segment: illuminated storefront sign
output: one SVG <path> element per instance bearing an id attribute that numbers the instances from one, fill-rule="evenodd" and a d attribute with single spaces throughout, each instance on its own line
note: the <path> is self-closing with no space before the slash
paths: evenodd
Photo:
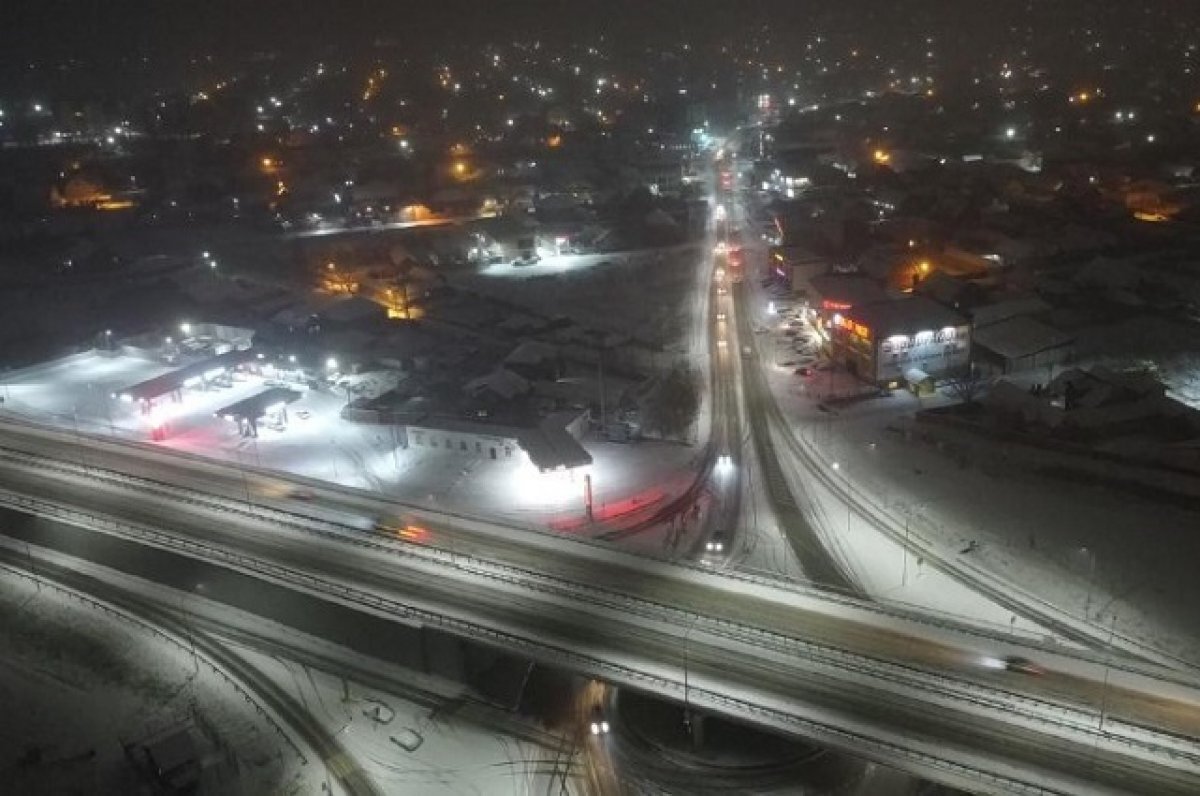
<path id="1" fill-rule="evenodd" d="M 938 331 L 924 330 L 911 336 L 900 334 L 890 336 L 881 342 L 881 351 L 887 353 L 907 351 L 913 348 L 934 344 L 954 343 L 958 336 L 956 327 L 946 327 Z"/>
<path id="2" fill-rule="evenodd" d="M 864 340 L 870 339 L 870 329 L 866 326 L 858 323 L 849 318 L 836 313 L 833 318 L 833 324 Z"/>

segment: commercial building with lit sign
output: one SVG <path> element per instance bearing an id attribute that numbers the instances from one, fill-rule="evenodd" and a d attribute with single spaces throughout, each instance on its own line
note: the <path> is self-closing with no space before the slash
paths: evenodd
<path id="1" fill-rule="evenodd" d="M 816 275 L 809 280 L 809 306 L 812 313 L 812 321 L 822 335 L 827 339 L 831 338 L 832 334 L 834 316 L 843 316 L 855 307 L 881 302 L 888 298 L 888 294 L 879 283 L 865 276 L 857 274 L 834 274 Z"/>
<path id="2" fill-rule="evenodd" d="M 969 367 L 971 328 L 966 318 L 924 297 L 916 296 L 911 298 L 867 304 L 834 314 L 832 318 L 834 357 L 866 382 L 888 387 L 922 384 L 956 375 Z"/>

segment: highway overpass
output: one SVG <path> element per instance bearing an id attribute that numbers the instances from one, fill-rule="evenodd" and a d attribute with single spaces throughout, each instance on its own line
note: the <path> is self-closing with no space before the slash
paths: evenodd
<path id="1" fill-rule="evenodd" d="M 400 507 L 369 493 L 237 469 L 128 443 L 88 439 L 17 423 L 0 426 L 0 484 L 5 505 L 224 565 L 400 621 L 427 625 L 646 692 L 688 702 L 972 790 L 999 793 L 1196 793 L 1200 784 L 1200 691 L 1189 674 L 1141 662 L 1112 650 L 1097 653 L 1011 638 L 1007 628 L 989 628 L 790 584 L 661 561 L 551 534 Z M 1015 673 L 993 666 L 1005 655 L 1022 655 L 1047 670 L 1041 677 Z M 374 518 L 388 516 L 402 533 L 373 532 Z M 312 491 L 315 502 L 287 498 L 299 490 Z"/>

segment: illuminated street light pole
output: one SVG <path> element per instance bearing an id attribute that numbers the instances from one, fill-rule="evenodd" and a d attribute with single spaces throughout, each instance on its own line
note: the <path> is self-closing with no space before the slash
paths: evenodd
<path id="1" fill-rule="evenodd" d="M 849 536 L 851 524 L 851 507 L 848 493 L 844 500 L 846 508 L 846 532 Z M 841 467 L 838 461 L 831 462 L 831 469 L 836 472 L 840 472 Z"/>

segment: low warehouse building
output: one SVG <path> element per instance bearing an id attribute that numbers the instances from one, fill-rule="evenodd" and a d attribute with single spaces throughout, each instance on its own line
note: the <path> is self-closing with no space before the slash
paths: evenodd
<path id="1" fill-rule="evenodd" d="M 974 342 L 976 349 L 976 362 L 984 371 L 1001 374 L 1008 374 L 1063 364 L 1069 360 L 1073 351 L 1073 337 L 1028 316 L 1016 316 L 974 329 Z"/>

